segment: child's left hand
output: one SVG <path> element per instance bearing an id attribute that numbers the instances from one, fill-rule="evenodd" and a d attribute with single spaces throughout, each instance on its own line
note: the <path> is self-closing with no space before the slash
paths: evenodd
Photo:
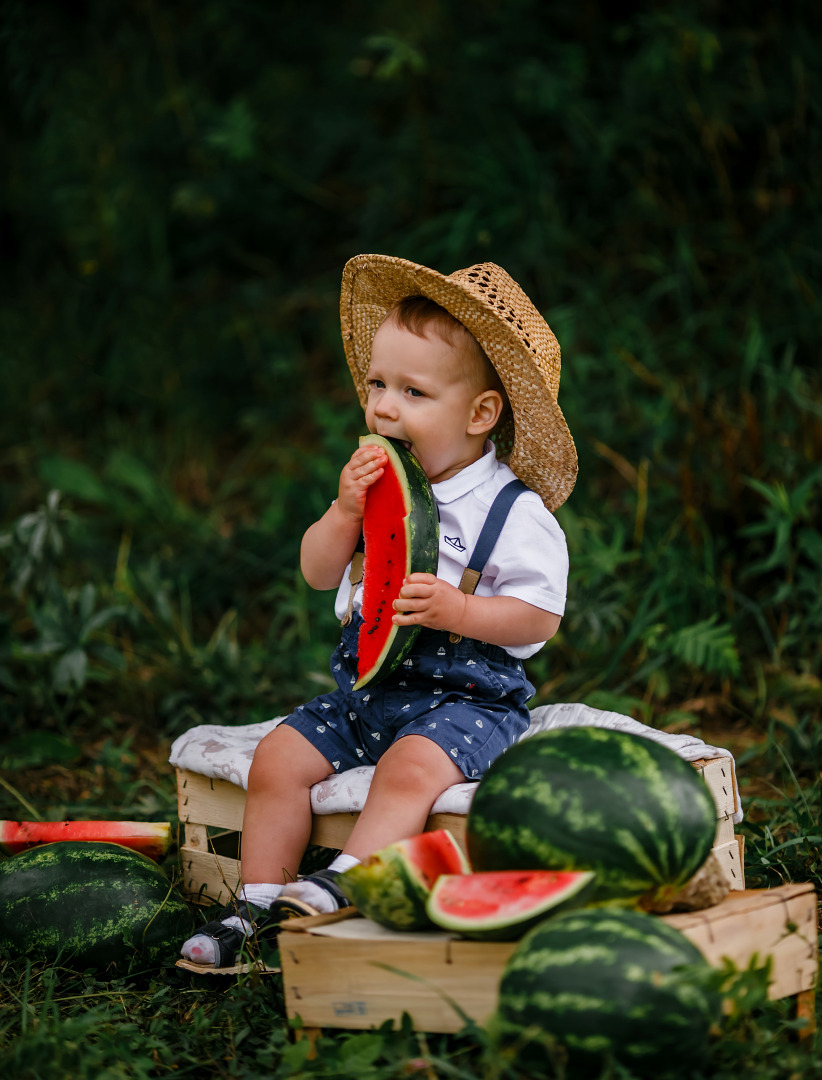
<path id="1" fill-rule="evenodd" d="M 464 616 L 467 598 L 458 588 L 431 574 L 415 573 L 405 578 L 398 599 L 393 603 L 396 613 L 392 620 L 394 624 L 400 626 L 421 625 L 432 629 L 456 631 Z"/>

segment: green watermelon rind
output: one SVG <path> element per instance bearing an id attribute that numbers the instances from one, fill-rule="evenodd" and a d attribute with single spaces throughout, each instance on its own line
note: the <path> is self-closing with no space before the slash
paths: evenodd
<path id="1" fill-rule="evenodd" d="M 63 841 L 39 846 L 13 856 L 0 863 L 0 948 L 14 955 L 26 955 L 79 967 L 100 968 L 138 956 L 148 960 L 172 955 L 181 941 L 190 934 L 194 923 L 190 911 L 161 869 L 149 857 L 118 844 L 92 841 Z"/>
<path id="2" fill-rule="evenodd" d="M 569 1055 L 569 1075 L 577 1069 L 596 1070 L 612 1057 L 642 1075 L 658 1077 L 689 1073 L 704 1061 L 711 1026 L 719 1019 L 721 1004 L 712 970 L 700 952 L 685 936 L 655 915 L 623 909 L 592 908 L 564 913 L 542 922 L 519 942 L 506 965 L 500 982 L 498 1011 L 494 1024 L 495 1036 L 504 1044 L 515 1046 L 526 1062 L 530 1053 L 545 1066 L 545 1041 L 563 1043 Z M 537 1041 L 527 1044 L 528 1032 Z"/>
<path id="3" fill-rule="evenodd" d="M 579 726 L 543 731 L 516 744 L 493 763 L 478 786 L 467 818 L 467 848 L 474 870 L 541 869 L 593 870 L 598 878 L 593 902 L 632 905 L 643 899 L 662 900 L 678 890 L 702 866 L 713 846 L 716 830 L 716 805 L 701 775 L 667 747 L 644 737 L 604 728 Z"/>
<path id="4" fill-rule="evenodd" d="M 436 882 L 428 898 L 426 909 L 429 920 L 442 929 L 453 931 L 471 939 L 491 941 L 510 941 L 519 939 L 546 918 L 556 917 L 560 912 L 584 905 L 592 894 L 596 883 L 595 874 L 590 871 L 576 872 L 576 880 L 561 889 L 557 889 L 550 895 L 534 898 L 527 909 L 473 919 L 457 914 L 443 906 L 443 895 L 458 875 L 443 875 Z M 483 876 L 481 872 L 465 876 L 474 879 Z"/>
<path id="5" fill-rule="evenodd" d="M 429 480 L 418 460 L 399 441 L 374 434 L 360 437 L 359 446 L 376 445 L 385 450 L 404 492 L 407 514 L 404 520 L 406 547 L 406 573 L 437 573 L 439 546 L 438 512 Z M 357 691 L 367 686 L 377 685 L 395 671 L 408 656 L 420 631 L 420 626 L 400 627 L 389 622 L 388 636 L 378 659 L 369 671 L 360 673 L 353 689 Z M 367 544 L 364 559 L 366 582 L 369 574 Z"/>
<path id="6" fill-rule="evenodd" d="M 409 841 L 399 841 L 382 849 L 359 864 L 343 872 L 339 879 L 340 888 L 361 914 L 386 928 L 397 931 L 430 929 L 432 924 L 425 909 L 430 890 L 417 874 L 408 850 Z M 462 850 L 448 830 L 440 830 L 447 835 L 455 863 L 467 873 L 469 866 Z"/>

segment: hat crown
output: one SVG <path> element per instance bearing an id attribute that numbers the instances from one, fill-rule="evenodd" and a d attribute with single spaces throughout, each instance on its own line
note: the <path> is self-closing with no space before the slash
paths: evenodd
<path id="1" fill-rule="evenodd" d="M 525 293 L 504 269 L 492 262 L 477 264 L 454 272 L 447 277 L 488 308 L 494 327 L 505 326 L 513 337 L 532 354 L 533 361 L 543 377 L 553 398 L 558 398 L 561 364 L 561 353 L 558 341 L 545 320 Z"/>

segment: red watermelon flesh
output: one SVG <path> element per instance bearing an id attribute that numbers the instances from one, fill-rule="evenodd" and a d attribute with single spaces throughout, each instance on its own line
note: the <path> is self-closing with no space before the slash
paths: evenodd
<path id="1" fill-rule="evenodd" d="M 438 561 L 438 516 L 431 486 L 422 467 L 415 457 L 397 440 L 371 434 L 360 438 L 360 445 L 374 445 L 382 448 L 388 456 L 383 475 L 368 489 L 363 524 L 364 550 L 363 594 L 361 612 L 363 621 L 358 636 L 358 679 L 354 687 L 355 691 L 386 678 L 407 658 L 420 627 L 416 625 L 399 627 L 393 624 L 394 602 L 398 597 L 405 577 L 412 573 L 436 573 Z"/>
<path id="2" fill-rule="evenodd" d="M 387 467 L 384 475 L 370 489 L 367 500 L 367 513 L 364 519 L 364 541 L 369 560 L 376 556 L 377 546 L 382 547 L 379 576 L 371 575 L 364 590 L 362 608 L 363 625 L 358 641 L 359 674 L 370 671 L 378 666 L 394 612 L 393 602 L 398 596 L 408 570 L 406 556 L 408 541 L 405 534 L 410 505 L 406 494 L 402 489 L 395 470 Z"/>
<path id="3" fill-rule="evenodd" d="M 338 885 L 362 914 L 380 924 L 394 930 L 431 929 L 425 909 L 426 901 L 432 887 L 442 875 L 460 875 L 469 873 L 468 861 L 449 830 L 435 830 L 393 843 L 341 874 Z"/>
<path id="4" fill-rule="evenodd" d="M 595 876 L 592 871 L 498 871 L 480 872 L 467 875 L 444 875 L 435 883 L 425 907 L 429 919 L 438 926 L 472 937 L 490 940 L 514 940 L 545 918 L 569 907 L 582 906 L 593 891 Z"/>
<path id="5" fill-rule="evenodd" d="M 0 851 L 7 855 L 13 855 L 40 845 L 61 841 L 90 841 L 115 843 L 139 852 L 157 861 L 168 852 L 171 840 L 171 827 L 169 822 L 98 821 L 85 820 L 54 822 L 5 821 L 0 821 Z"/>

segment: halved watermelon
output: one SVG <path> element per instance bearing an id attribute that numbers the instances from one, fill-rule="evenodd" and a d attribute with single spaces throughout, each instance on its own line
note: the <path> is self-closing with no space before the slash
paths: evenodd
<path id="1" fill-rule="evenodd" d="M 82 820 L 55 822 L 4 821 L 0 822 L 0 851 L 10 856 L 40 845 L 61 841 L 91 841 L 116 843 L 158 860 L 168 852 L 171 840 L 171 825 L 167 822 L 100 821 Z"/>
<path id="2" fill-rule="evenodd" d="M 363 915 L 390 929 L 407 930 L 430 928 L 431 924 L 426 913 L 426 900 L 436 881 L 444 874 L 452 875 L 469 874 L 469 865 L 464 854 L 449 830 L 434 830 L 389 845 L 340 875 L 339 884 L 346 896 Z"/>
<path id="3" fill-rule="evenodd" d="M 564 909 L 582 905 L 593 891 L 595 876 L 591 871 L 549 871 L 537 870 L 482 872 L 465 875 L 444 875 L 439 878 L 428 898 L 426 909 L 429 919 L 442 928 L 455 931 L 468 937 L 490 940 L 515 940 L 543 919 Z"/>
<path id="4" fill-rule="evenodd" d="M 412 573 L 436 573 L 438 561 L 438 515 L 430 483 L 422 467 L 415 457 L 398 441 L 371 434 L 360 438 L 360 445 L 379 445 L 389 457 L 383 474 L 368 491 L 363 524 L 364 542 L 364 566 L 362 614 L 363 621 L 358 638 L 358 680 L 354 687 L 355 691 L 384 679 L 399 666 L 408 654 L 421 627 L 397 627 L 392 623 L 393 603 L 398 597 L 404 577 Z"/>

